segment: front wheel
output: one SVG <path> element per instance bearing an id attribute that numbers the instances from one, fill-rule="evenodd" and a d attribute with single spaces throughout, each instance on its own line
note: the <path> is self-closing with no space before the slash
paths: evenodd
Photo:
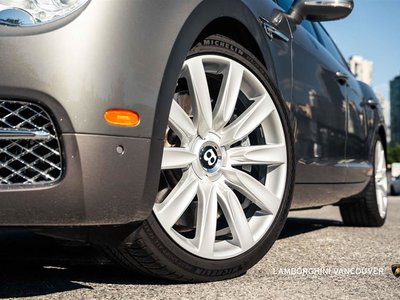
<path id="1" fill-rule="evenodd" d="M 182 281 L 205 281 L 220 280 L 241 275 L 262 258 L 276 240 L 285 222 L 290 205 L 294 178 L 293 143 L 285 104 L 280 98 L 261 63 L 244 47 L 225 37 L 214 35 L 195 46 L 189 53 L 183 65 L 172 102 L 166 133 L 159 190 L 152 214 L 137 231 L 132 245 L 108 249 L 109 255 L 129 268 L 139 270 L 151 275 Z"/>

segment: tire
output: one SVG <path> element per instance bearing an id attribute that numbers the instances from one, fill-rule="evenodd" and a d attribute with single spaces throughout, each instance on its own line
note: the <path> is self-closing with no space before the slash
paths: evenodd
<path id="1" fill-rule="evenodd" d="M 190 50 L 181 73 L 171 110 L 164 151 L 159 191 L 152 214 L 133 235 L 132 244 L 104 248 L 109 257 L 131 270 L 140 271 L 148 275 L 184 282 L 201 282 L 221 280 L 242 275 L 265 255 L 278 237 L 285 222 L 291 202 L 294 180 L 294 165 L 293 140 L 286 106 L 271 82 L 263 65 L 246 49 L 228 38 L 218 35 L 214 35 L 205 39 Z M 215 115 L 210 115 L 212 109 Z"/>
<path id="2" fill-rule="evenodd" d="M 379 137 L 375 137 L 374 148 L 373 148 L 371 161 L 373 162 L 373 175 L 371 178 L 369 183 L 363 193 L 352 202 L 340 205 L 340 211 L 344 224 L 350 226 L 377 227 L 384 225 L 387 213 L 387 192 L 388 188 L 386 170 L 386 165 L 385 152 L 381 141 Z"/>

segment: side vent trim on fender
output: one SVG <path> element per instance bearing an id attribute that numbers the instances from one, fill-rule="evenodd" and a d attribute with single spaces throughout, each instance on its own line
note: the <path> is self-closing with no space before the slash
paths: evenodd
<path id="1" fill-rule="evenodd" d="M 263 17 L 260 17 L 260 20 L 266 34 L 271 40 L 275 38 L 282 40 L 286 42 L 289 42 L 290 38 L 285 34 L 272 25 L 270 21 L 269 21 Z"/>

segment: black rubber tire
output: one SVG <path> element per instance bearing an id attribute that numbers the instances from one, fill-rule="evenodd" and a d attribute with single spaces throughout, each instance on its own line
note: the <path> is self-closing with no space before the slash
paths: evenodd
<path id="1" fill-rule="evenodd" d="M 122 245 L 118 247 L 108 247 L 104 248 L 107 255 L 116 262 L 132 270 L 142 272 L 149 275 L 182 282 L 202 282 L 222 280 L 242 275 L 265 255 L 278 237 L 286 221 L 291 202 L 295 175 L 295 170 L 293 146 L 293 137 L 285 103 L 280 97 L 269 78 L 265 68 L 256 57 L 243 47 L 230 39 L 219 35 L 213 35 L 205 39 L 190 50 L 188 57 L 204 54 L 219 54 L 238 61 L 249 69 L 263 82 L 273 99 L 281 117 L 285 133 L 288 153 L 287 162 L 288 167 L 286 187 L 282 203 L 278 213 L 269 230 L 257 244 L 246 252 L 236 257 L 223 260 L 208 260 L 189 253 L 175 243 L 165 232 L 153 214 L 133 234 L 130 245 Z"/>
<path id="2" fill-rule="evenodd" d="M 344 224 L 348 226 L 373 227 L 380 227 L 384 225 L 386 218 L 387 213 L 383 219 L 380 215 L 377 202 L 375 182 L 375 148 L 378 141 L 380 141 L 380 137 L 378 135 L 375 139 L 373 148 L 371 152 L 371 161 L 374 167 L 373 170 L 373 176 L 371 176 L 370 182 L 362 193 L 358 196 L 354 198 L 351 202 L 342 204 L 340 206 L 340 211 L 342 218 Z"/>

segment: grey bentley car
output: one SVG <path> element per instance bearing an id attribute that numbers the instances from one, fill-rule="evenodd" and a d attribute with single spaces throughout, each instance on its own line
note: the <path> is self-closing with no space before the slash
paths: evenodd
<path id="1" fill-rule="evenodd" d="M 337 47 L 320 22 L 343 18 L 350 14 L 354 5 L 352 0 L 117 0 L 0 0 L 0 225 L 4 228 L 27 228 L 39 234 L 95 245 L 114 261 L 131 270 L 178 281 L 195 282 L 227 279 L 243 274 L 265 255 L 279 235 L 289 210 L 339 205 L 344 224 L 356 226 L 382 226 L 387 213 L 386 134 L 381 108 L 371 88 L 355 79 Z"/>

